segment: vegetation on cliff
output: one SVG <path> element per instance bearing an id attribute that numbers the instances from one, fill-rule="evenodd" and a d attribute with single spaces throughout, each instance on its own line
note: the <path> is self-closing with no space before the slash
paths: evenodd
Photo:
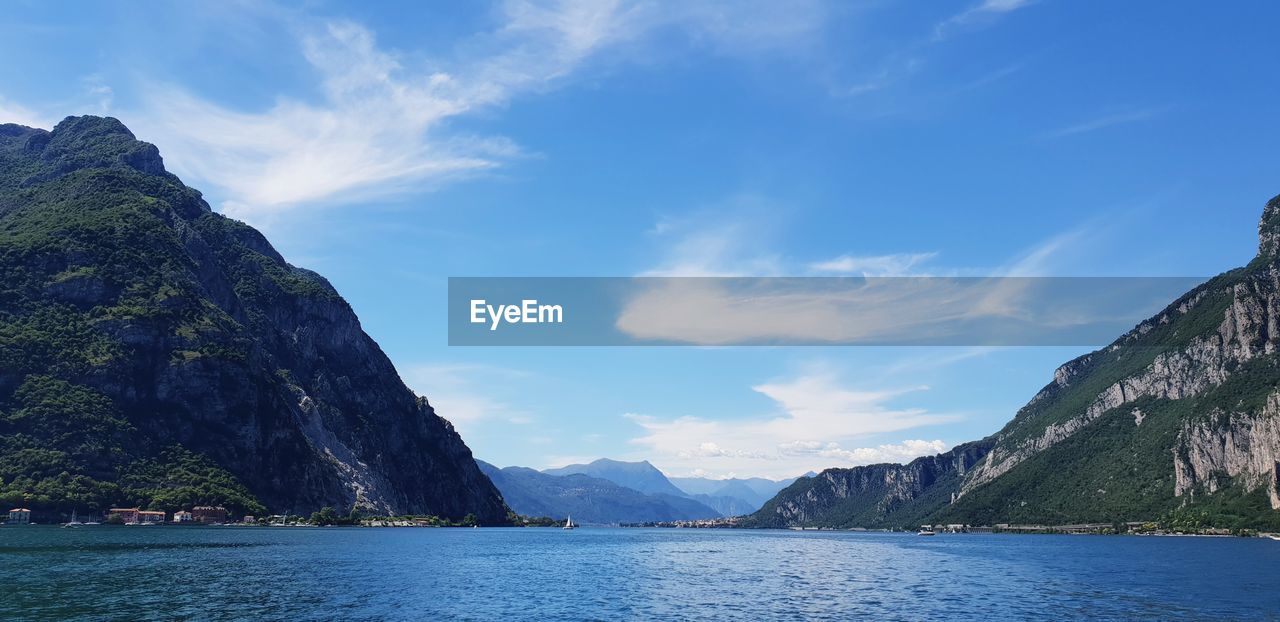
<path id="1" fill-rule="evenodd" d="M 793 483 L 746 522 L 757 526 L 912 527 L 925 523 L 988 525 L 1011 523 L 1049 525 L 1157 521 L 1163 525 L 1280 530 L 1280 329 L 1280 199 L 1267 203 L 1259 229 L 1259 256 L 1247 266 L 1224 273 L 1195 288 L 1106 347 L 1062 365 L 1053 378 L 1003 429 L 988 439 L 979 460 L 956 462 L 954 451 L 902 465 L 878 465 L 825 471 L 813 480 Z M 939 462 L 953 467 L 933 474 L 928 467 Z"/>
<path id="2" fill-rule="evenodd" d="M 50 131 L 0 124 L 0 499 L 42 512 L 93 511 L 118 503 L 170 510 L 199 503 L 217 503 L 241 513 L 314 511 L 326 506 L 378 513 L 430 513 L 458 521 L 470 513 L 487 525 L 506 521 L 507 508 L 451 426 L 404 386 L 388 359 L 360 327 L 353 311 L 323 277 L 288 264 L 252 227 L 212 212 L 197 192 L 166 171 L 156 147 L 138 140 L 115 118 L 70 117 Z"/>

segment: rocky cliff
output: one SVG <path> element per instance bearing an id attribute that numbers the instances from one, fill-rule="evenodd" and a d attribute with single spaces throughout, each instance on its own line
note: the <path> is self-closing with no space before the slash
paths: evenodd
<path id="1" fill-rule="evenodd" d="M 961 480 L 991 449 L 992 441 L 988 439 L 961 445 L 943 454 L 919 458 L 907 464 L 879 464 L 849 468 L 828 469 L 810 478 L 801 478 L 783 490 L 743 523 L 748 526 L 763 527 L 815 526 L 865 527 L 874 528 L 906 525 L 933 514 L 949 503 Z"/>
<path id="2" fill-rule="evenodd" d="M 888 523 L 907 526 L 919 520 L 989 524 L 1001 522 L 1060 523 L 1150 520 L 1177 513 L 1192 514 L 1223 526 L 1280 527 L 1280 358 L 1276 352 L 1280 341 L 1280 200 L 1279 196 L 1266 204 L 1259 229 L 1259 254 L 1248 266 L 1219 275 L 1183 296 L 1106 347 L 1062 365 L 1049 383 L 999 432 L 982 444 L 989 448 L 971 468 L 953 478 L 941 478 L 913 494 L 945 500 L 931 512 L 920 513 L 918 505 L 901 506 L 901 488 L 894 485 L 917 465 L 866 467 L 862 470 L 834 470 L 826 497 L 833 498 L 806 511 L 796 493 L 824 495 L 791 487 L 768 505 L 773 523 L 877 526 Z M 863 487 L 834 485 L 854 475 L 876 481 Z M 841 507 L 837 514 L 823 513 L 822 507 Z M 894 512 L 896 507 L 912 508 L 912 512 Z"/>
<path id="3" fill-rule="evenodd" d="M 50 132 L 13 125 L 0 126 L 0 496 L 51 509 L 129 503 L 166 507 L 206 501 L 238 505 L 240 510 L 309 512 L 322 506 L 382 513 L 423 513 L 458 518 L 470 513 L 491 524 L 506 519 L 503 501 L 450 424 L 404 386 L 388 358 L 363 330 L 351 308 L 322 276 L 288 264 L 256 229 L 212 212 L 197 192 L 166 171 L 156 147 L 138 140 L 114 118 L 70 117 Z"/>

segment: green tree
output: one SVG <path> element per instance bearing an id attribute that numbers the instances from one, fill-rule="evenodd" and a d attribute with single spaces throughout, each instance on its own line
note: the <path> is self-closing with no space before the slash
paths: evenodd
<path id="1" fill-rule="evenodd" d="M 339 518 L 334 508 L 326 506 L 311 514 L 309 522 L 315 525 L 333 525 L 338 524 Z"/>

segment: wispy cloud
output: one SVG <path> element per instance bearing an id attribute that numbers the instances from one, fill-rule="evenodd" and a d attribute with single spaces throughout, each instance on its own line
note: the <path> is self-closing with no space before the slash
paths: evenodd
<path id="1" fill-rule="evenodd" d="M 0 123 L 12 123 L 32 127 L 51 129 L 57 120 L 4 98 L 0 96 Z"/>
<path id="2" fill-rule="evenodd" d="M 776 214 L 788 212 L 772 200 L 752 195 L 737 195 L 707 209 L 694 210 L 692 214 L 681 218 L 662 217 L 646 232 L 655 244 L 656 258 L 652 267 L 640 271 L 638 276 L 655 277 L 807 276 L 831 275 L 896 276 L 919 274 L 915 270 L 938 256 L 937 252 L 894 253 L 877 255 L 844 254 L 820 261 L 809 261 L 787 256 L 774 250 L 782 226 Z"/>
<path id="3" fill-rule="evenodd" d="M 924 371 L 945 368 L 971 359 L 984 357 L 996 352 L 998 348 L 986 346 L 952 348 L 942 352 L 932 352 L 923 356 L 917 356 L 901 359 L 884 367 L 883 371 L 886 376 L 917 374 Z"/>
<path id="4" fill-rule="evenodd" d="M 781 412 L 765 418 L 729 421 L 690 417 L 668 419 L 632 414 L 626 416 L 645 431 L 631 442 L 672 472 L 732 472 L 784 477 L 829 467 L 904 460 L 945 450 L 946 445 L 940 441 L 909 440 L 894 444 L 858 446 L 857 441 L 870 435 L 888 433 L 955 420 L 955 416 L 930 413 L 922 409 L 896 407 L 891 404 L 905 394 L 922 390 L 926 387 L 871 391 L 855 389 L 845 385 L 834 371 L 821 365 L 800 376 L 757 385 L 751 389 L 771 399 Z"/>
<path id="5" fill-rule="evenodd" d="M 1116 233 L 1115 210 L 1105 220 L 1094 219 L 1056 234 L 1016 254 L 1003 264 L 984 267 L 933 266 L 937 252 L 915 252 L 874 255 L 845 254 L 819 261 L 799 262 L 778 251 L 762 229 L 776 236 L 780 226 L 762 226 L 749 215 L 722 215 L 698 227 L 664 220 L 656 237 L 670 241 L 655 267 L 639 275 L 704 277 L 857 276 L 867 279 L 848 282 L 798 278 L 760 279 L 654 279 L 630 293 L 613 326 L 631 338 L 714 346 L 769 343 L 821 343 L 971 345 L 1087 343 L 1116 331 L 1116 323 L 1139 319 L 1147 313 L 1142 296 L 1126 294 L 1127 281 L 1092 280 L 1088 296 L 1065 281 L 1046 277 L 1119 276 L 1090 258 L 1098 255 L 1100 242 Z M 1180 281 L 1151 281 L 1151 287 L 1179 287 Z M 1087 313 L 1094 304 L 1098 313 Z"/>
<path id="6" fill-rule="evenodd" d="M 1005 14 L 1030 6 L 1036 0 L 983 0 L 983 1 L 939 23 L 934 30 L 934 40 L 939 41 L 944 39 L 956 30 L 987 22 Z"/>
<path id="7" fill-rule="evenodd" d="M 640 276 L 685 277 L 735 276 L 774 276 L 784 274 L 787 268 L 784 257 L 769 250 L 776 230 L 774 214 L 781 212 L 773 202 L 752 195 L 738 195 L 710 208 L 694 210 L 689 214 L 679 218 L 663 217 L 649 231 L 658 253 L 655 265 L 640 272 Z"/>
<path id="8" fill-rule="evenodd" d="M 868 276 L 903 276 L 914 273 L 915 268 L 937 256 L 938 252 L 928 252 L 924 253 L 901 253 L 867 256 L 842 255 L 828 260 L 812 263 L 809 267 L 813 272 Z"/>
<path id="9" fill-rule="evenodd" d="M 485 387 L 493 384 L 529 378 L 529 372 L 490 365 L 466 364 L 419 364 L 405 367 L 402 373 L 405 382 L 416 394 L 427 396 L 436 413 L 453 423 L 464 436 L 482 422 L 499 422 L 504 424 L 525 425 L 535 421 L 532 413 L 494 397 Z"/>
<path id="10" fill-rule="evenodd" d="M 1047 139 L 1053 139 L 1060 138 L 1097 131 L 1115 126 L 1147 121 L 1152 119 L 1163 112 L 1164 108 L 1139 108 L 1104 115 L 1071 125 L 1043 133 L 1040 138 Z"/>
<path id="11" fill-rule="evenodd" d="M 489 171 L 519 156 L 522 150 L 504 137 L 468 135 L 445 127 L 450 119 L 508 104 L 516 97 L 558 87 L 601 51 L 638 41 L 650 33 L 674 27 L 692 39 L 730 50 L 795 43 L 822 23 L 821 2 L 806 3 L 801 10 L 785 11 L 767 2 L 755 2 L 751 20 L 736 19 L 739 12 L 717 2 L 666 2 L 565 0 L 546 2 L 512 0 L 501 4 L 496 28 L 469 36 L 455 57 L 432 59 L 429 63 L 407 62 L 405 55 L 380 47 L 373 32 L 356 22 L 298 20 L 301 52 L 318 79 L 321 95 L 315 102 L 281 95 L 269 109 L 257 111 L 240 110 L 174 83 L 145 85 L 145 108 L 127 113 L 141 135 L 157 143 L 178 173 L 214 187 L 225 199 L 224 212 L 256 221 L 302 204 L 351 202 L 385 194 L 395 194 Z"/>
<path id="12" fill-rule="evenodd" d="M 983 87 L 1003 80 L 1008 77 L 1020 72 L 1028 66 L 1028 61 L 1020 61 L 1014 63 L 1008 64 L 980 76 L 966 83 L 961 85 L 954 90 L 955 93 L 961 93 L 975 90 Z"/>
<path id="13" fill-rule="evenodd" d="M 947 450 L 949 445 L 940 440 L 929 441 L 914 439 L 895 444 L 884 444 L 872 447 L 844 449 L 838 443 L 830 442 L 825 443 L 814 441 L 789 443 L 779 446 L 780 451 L 785 455 L 792 456 L 817 457 L 828 461 L 833 466 L 859 465 L 881 463 L 904 463 L 921 456 L 938 454 Z"/>
<path id="14" fill-rule="evenodd" d="M 114 89 L 104 81 L 104 77 L 99 74 L 92 74 L 82 78 L 83 95 L 97 114 L 109 114 L 112 110 L 114 99 Z"/>
<path id="15" fill-rule="evenodd" d="M 148 107 L 138 114 L 139 133 L 154 138 L 179 174 L 213 184 L 227 200 L 222 209 L 240 218 L 254 219 L 307 202 L 354 199 L 403 190 L 405 186 L 487 170 L 518 151 L 503 139 L 456 136 L 443 137 L 433 133 L 443 121 L 481 106 L 496 104 L 533 77 L 512 72 L 499 62 L 480 71 L 487 77 L 462 79 L 445 71 L 411 73 L 393 55 L 378 48 L 372 33 L 354 22 L 331 22 L 302 40 L 306 59 L 321 76 L 324 101 L 315 104 L 281 97 L 273 107 L 263 112 L 241 112 L 195 95 L 177 85 L 149 85 Z M 553 62 L 538 72 L 544 80 L 557 70 Z"/>

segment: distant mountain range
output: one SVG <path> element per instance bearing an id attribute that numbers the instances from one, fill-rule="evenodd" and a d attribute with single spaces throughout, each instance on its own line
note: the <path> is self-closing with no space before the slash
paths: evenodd
<path id="1" fill-rule="evenodd" d="M 577 522 L 585 524 L 612 524 L 714 518 L 721 516 L 716 510 L 676 490 L 676 494 L 647 493 L 621 485 L 608 479 L 576 473 L 557 475 L 522 467 L 498 468 L 482 461 L 477 461 L 481 469 L 498 488 L 509 507 L 519 514 L 530 516 L 546 516 L 561 519 L 571 516 Z"/>
<path id="2" fill-rule="evenodd" d="M 685 496 L 685 492 L 673 485 L 662 472 L 646 461 L 634 462 L 625 462 L 602 458 L 587 464 L 573 464 L 563 467 L 543 470 L 548 475 L 558 475 L 581 474 L 608 480 L 622 486 L 648 494 L 659 494 L 677 496 Z"/>
<path id="3" fill-rule="evenodd" d="M 647 461 L 633 462 L 600 459 L 587 464 L 576 464 L 542 471 L 521 467 L 499 468 L 479 461 L 481 468 L 496 485 L 511 508 L 519 514 L 563 518 L 570 515 L 578 522 L 604 524 L 671 521 L 746 515 L 757 510 L 763 503 L 792 480 L 776 481 L 759 478 L 722 480 L 695 478 L 670 479 Z"/>
<path id="4" fill-rule="evenodd" d="M 750 511 L 755 511 L 782 489 L 794 482 L 795 478 L 780 480 L 772 480 L 761 478 L 748 478 L 744 479 L 734 478 L 721 480 L 705 478 L 685 477 L 669 479 L 675 486 L 687 493 L 695 496 L 702 495 L 713 497 L 726 497 L 740 500 L 753 507 Z"/>
<path id="5" fill-rule="evenodd" d="M 989 525 L 1001 523 L 1071 524 L 1158 520 L 1175 525 L 1280 530 L 1280 298 L 1280 196 L 1267 203 L 1259 227 L 1259 254 L 1246 266 L 1217 276 L 1190 291 L 1104 348 L 1062 365 L 1046 385 L 995 435 L 907 463 L 831 469 L 788 486 L 746 522 L 761 527 L 912 527 L 926 522 Z"/>

